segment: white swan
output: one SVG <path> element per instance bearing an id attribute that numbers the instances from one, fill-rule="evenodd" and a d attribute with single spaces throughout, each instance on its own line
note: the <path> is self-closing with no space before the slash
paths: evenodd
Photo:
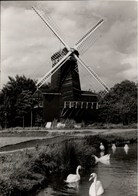
<path id="1" fill-rule="evenodd" d="M 112 148 L 113 154 L 116 150 L 116 145 L 114 144 L 112 144 Z"/>
<path id="2" fill-rule="evenodd" d="M 125 144 L 124 149 L 129 149 L 129 148 L 128 144 Z"/>
<path id="3" fill-rule="evenodd" d="M 108 160 L 109 162 L 110 158 L 110 154 L 107 154 L 99 158 L 97 156 L 93 155 L 95 158 L 96 162 L 107 161 Z"/>
<path id="4" fill-rule="evenodd" d="M 116 145 L 114 144 L 112 144 L 112 149 L 115 150 L 116 149 Z"/>
<path id="5" fill-rule="evenodd" d="M 102 142 L 100 144 L 100 150 L 105 150 L 105 148 Z"/>
<path id="6" fill-rule="evenodd" d="M 127 155 L 129 148 L 128 144 L 125 144 L 124 149 Z"/>
<path id="7" fill-rule="evenodd" d="M 93 155 L 95 159 L 95 163 L 101 162 L 102 163 L 108 165 L 110 164 L 110 154 L 107 154 L 99 158 L 97 156 Z"/>
<path id="8" fill-rule="evenodd" d="M 79 171 L 81 168 L 81 166 L 79 165 L 76 170 L 76 174 L 70 174 L 68 175 L 66 180 L 65 181 L 65 182 L 70 183 L 76 182 L 80 180 L 80 176 Z"/>
<path id="9" fill-rule="evenodd" d="M 89 189 L 89 196 L 99 196 L 103 194 L 104 193 L 104 189 L 101 182 L 99 181 L 97 181 L 97 174 L 96 173 L 92 173 L 90 176 L 89 181 L 92 181 L 90 180 L 94 179 Z"/>
<path id="10" fill-rule="evenodd" d="M 101 158 L 103 155 L 104 157 L 105 151 L 101 151 L 100 154 Z"/>

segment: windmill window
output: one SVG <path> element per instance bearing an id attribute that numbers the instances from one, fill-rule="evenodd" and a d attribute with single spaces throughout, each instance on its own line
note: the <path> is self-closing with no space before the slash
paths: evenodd
<path id="1" fill-rule="evenodd" d="M 86 102 L 86 109 L 88 109 L 88 102 Z"/>
<path id="2" fill-rule="evenodd" d="M 71 106 L 71 102 L 69 102 L 69 108 L 71 108 L 72 104 Z"/>
<path id="3" fill-rule="evenodd" d="M 88 108 L 91 109 L 91 104 L 93 103 L 89 102 L 88 103 Z"/>
<path id="4" fill-rule="evenodd" d="M 83 108 L 83 102 L 81 102 L 81 108 Z"/>
<path id="5" fill-rule="evenodd" d="M 64 102 L 64 108 L 66 108 L 66 102 Z"/>
<path id="6" fill-rule="evenodd" d="M 66 103 L 66 108 L 69 108 L 69 102 L 68 101 L 64 102 Z"/>
<path id="7" fill-rule="evenodd" d="M 91 109 L 93 109 L 93 101 L 91 104 Z"/>
<path id="8" fill-rule="evenodd" d="M 96 109 L 96 102 L 94 102 L 93 105 L 93 109 Z"/>
<path id="9" fill-rule="evenodd" d="M 86 102 L 83 102 L 83 107 L 81 107 L 86 109 Z"/>
<path id="10" fill-rule="evenodd" d="M 71 102 L 71 106 L 73 109 L 74 105 L 74 101 Z"/>

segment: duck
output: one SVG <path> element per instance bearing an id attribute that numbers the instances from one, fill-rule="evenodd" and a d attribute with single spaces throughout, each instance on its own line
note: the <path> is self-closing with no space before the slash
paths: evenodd
<path id="1" fill-rule="evenodd" d="M 99 196 L 103 194 L 104 193 L 104 189 L 102 185 L 101 181 L 98 180 L 97 182 L 97 174 L 96 173 L 92 173 L 90 176 L 89 180 L 90 182 L 93 178 L 93 181 L 89 189 L 89 196 Z"/>
<path id="2" fill-rule="evenodd" d="M 101 162 L 102 163 L 108 165 L 110 164 L 110 154 L 107 154 L 99 158 L 97 156 L 93 155 L 95 159 L 95 163 Z"/>
<path id="3" fill-rule="evenodd" d="M 100 150 L 103 150 L 104 152 L 105 148 L 102 142 L 100 144 Z"/>
<path id="4" fill-rule="evenodd" d="M 79 164 L 76 169 L 76 174 L 69 174 L 66 179 L 65 182 L 68 183 L 72 183 L 76 182 L 80 180 L 80 177 L 79 170 L 82 168 Z"/>

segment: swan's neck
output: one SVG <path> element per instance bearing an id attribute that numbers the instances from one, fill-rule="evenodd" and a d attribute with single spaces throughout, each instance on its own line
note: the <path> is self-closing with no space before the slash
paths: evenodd
<path id="1" fill-rule="evenodd" d="M 94 196 L 98 195 L 96 193 L 96 185 L 97 177 L 95 175 L 95 177 L 92 184 L 93 185 L 92 194 Z"/>
<path id="2" fill-rule="evenodd" d="M 78 176 L 79 174 L 79 168 L 77 166 L 76 173 Z"/>
<path id="3" fill-rule="evenodd" d="M 96 186 L 97 176 L 95 176 L 93 184 L 94 183 Z"/>

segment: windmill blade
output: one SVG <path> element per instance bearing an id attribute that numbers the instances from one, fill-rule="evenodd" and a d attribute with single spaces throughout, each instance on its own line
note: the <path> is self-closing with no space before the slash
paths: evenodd
<path id="1" fill-rule="evenodd" d="M 101 37 L 101 34 L 98 30 L 99 27 L 103 24 L 104 20 L 102 19 L 100 20 L 99 21 L 99 22 L 86 33 L 75 45 L 74 48 L 79 51 L 80 54 L 84 54 L 82 53 L 86 52 L 87 48 L 88 50 L 90 46 L 91 48 L 91 46 L 100 35 Z"/>
<path id="2" fill-rule="evenodd" d="M 59 62 L 55 65 L 54 66 L 51 70 L 44 75 L 43 78 L 38 81 L 36 85 L 37 87 L 38 88 L 39 88 L 45 83 L 47 79 L 55 73 L 65 62 L 69 59 L 72 52 L 70 50 Z"/>
<path id="3" fill-rule="evenodd" d="M 91 74 L 91 76 L 95 78 L 98 82 L 105 90 L 107 92 L 109 92 L 109 88 L 99 77 L 85 62 L 79 57 L 79 58 L 75 55 L 76 58 L 79 63 Z"/>
<path id="4" fill-rule="evenodd" d="M 97 31 L 92 34 L 91 35 L 88 39 L 84 41 L 82 45 L 79 46 L 81 47 L 78 47 L 78 51 L 80 55 L 83 55 L 87 50 L 93 46 L 98 39 L 102 37 L 102 35 L 99 29 Z"/>
<path id="5" fill-rule="evenodd" d="M 95 78 L 91 76 L 89 72 L 87 71 L 85 67 L 83 67 L 78 61 L 79 67 L 79 73 L 80 77 L 81 87 L 83 90 L 90 91 L 100 95 L 102 97 L 107 94 L 107 90 L 106 92 L 103 87 Z"/>
<path id="6" fill-rule="evenodd" d="M 39 10 L 39 11 L 48 23 L 50 23 L 50 24 L 53 28 L 58 34 L 59 36 L 60 34 L 60 38 L 61 36 L 64 40 L 65 42 L 65 37 L 63 33 L 62 31 L 61 33 L 61 30 L 50 15 L 49 11 L 46 7 L 42 5 L 42 3 L 37 2 L 36 6 L 35 4 L 35 9 Z"/>
<path id="7" fill-rule="evenodd" d="M 41 11 L 40 10 L 38 11 L 36 7 L 32 7 L 33 9 L 36 13 L 42 20 L 49 28 L 60 41 L 67 49 L 69 52 L 70 48 L 66 43 L 61 37 L 57 31 L 56 31 L 52 25 L 51 23 L 50 25 L 50 19 L 49 21 L 44 17 L 44 13 Z"/>

